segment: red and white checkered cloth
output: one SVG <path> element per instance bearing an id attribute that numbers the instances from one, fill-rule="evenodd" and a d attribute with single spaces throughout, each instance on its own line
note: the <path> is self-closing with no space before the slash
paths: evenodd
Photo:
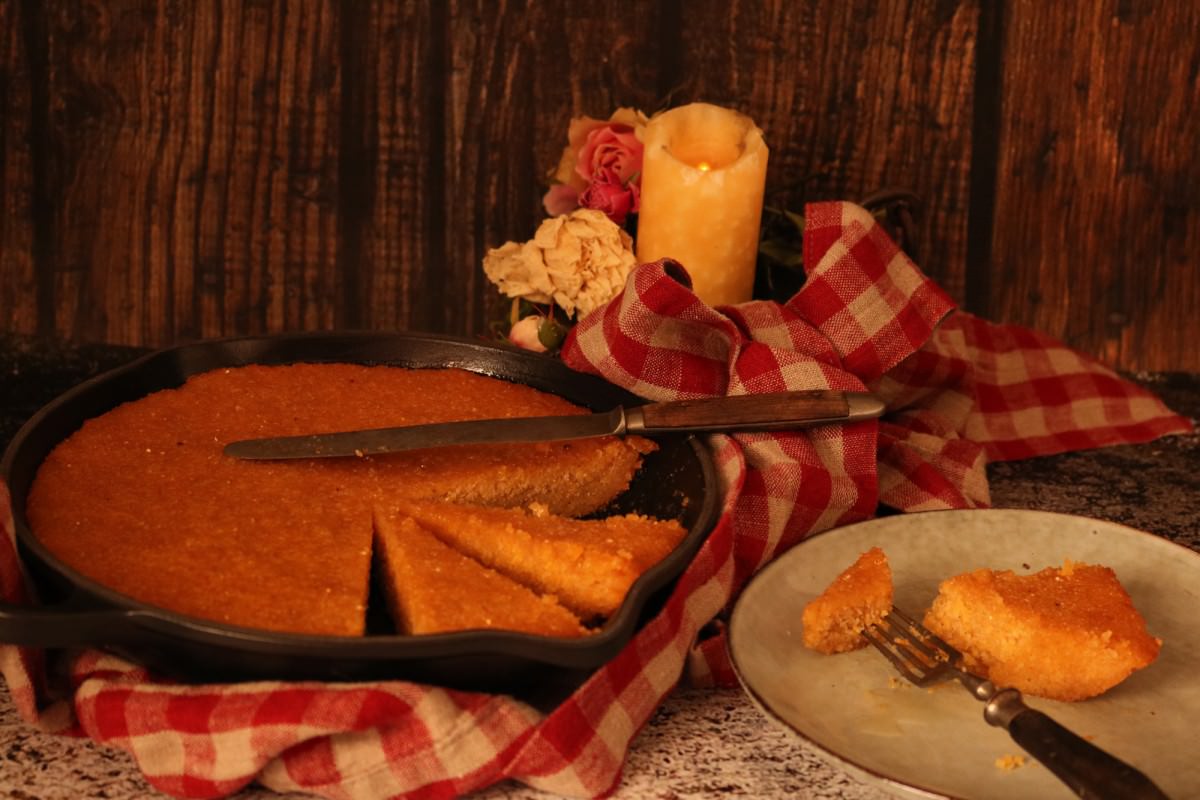
<path id="1" fill-rule="evenodd" d="M 953 312 L 952 302 L 894 244 L 866 211 L 849 203 L 823 203 L 806 209 L 805 286 L 788 303 L 756 302 L 714 311 L 692 295 L 680 266 L 665 261 L 637 268 L 621 297 L 582 321 L 562 354 L 573 368 L 594 372 L 649 399 L 663 399 L 815 388 L 870 389 L 888 401 L 885 420 L 783 433 L 710 437 L 724 489 L 724 514 L 663 608 L 618 656 L 548 714 L 506 696 L 459 692 L 398 681 L 351 684 L 271 683 L 195 686 L 165 682 L 128 663 L 95 651 L 51 656 L 72 677 L 71 697 L 48 697 L 42 652 L 0 646 L 0 666 L 21 715 L 47 730 L 88 737 L 129 751 L 152 784 L 173 796 L 201 798 L 228 795 L 253 780 L 280 791 L 306 791 L 332 798 L 451 797 L 509 778 L 567 796 L 599 796 L 616 788 L 629 743 L 684 673 L 697 684 L 733 684 L 720 623 L 712 625 L 755 570 L 809 534 L 873 516 L 879 502 L 903 511 L 988 505 L 985 462 L 1151 439 L 1192 428 L 1152 395 L 1046 336 Z M 0 588 L 8 602 L 23 602 L 7 497 L 0 486 Z"/>

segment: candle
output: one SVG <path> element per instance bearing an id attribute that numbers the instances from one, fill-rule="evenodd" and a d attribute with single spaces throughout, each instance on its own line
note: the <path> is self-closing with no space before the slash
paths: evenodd
<path id="1" fill-rule="evenodd" d="M 636 248 L 639 262 L 645 263 L 667 256 L 680 262 L 690 274 L 696 294 L 709 305 L 735 304 L 752 298 L 768 153 L 761 131 L 750 118 L 728 109 L 697 102 L 653 116 L 644 130 L 644 149 Z"/>

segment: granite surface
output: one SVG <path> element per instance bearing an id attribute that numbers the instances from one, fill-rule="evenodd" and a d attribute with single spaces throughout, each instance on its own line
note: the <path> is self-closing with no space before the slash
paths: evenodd
<path id="1" fill-rule="evenodd" d="M 666 700 L 634 742 L 617 797 L 680 800 L 721 796 L 769 798 L 843 798 L 847 800 L 881 800 L 888 795 L 826 762 L 821 754 L 765 718 L 739 690 L 710 691 L 680 688 Z M 1200 434 L 1192 433 L 1142 445 L 1114 447 L 988 466 L 993 506 L 1048 510 L 1097 517 L 1153 532 L 1200 551 L 1200 526 L 1196 510 L 1200 496 Z M 17 800 L 84 798 L 123 800 L 160 796 L 146 783 L 127 754 L 89 742 L 43 734 L 20 721 L 5 690 L 0 693 L 0 796 Z M 87 376 L 131 360 L 138 352 L 128 348 L 90 347 L 76 348 L 0 334 L 0 446 L 5 446 L 20 425 L 43 404 Z M 1200 416 L 1200 376 L 1177 373 L 1130 376 L 1158 394 L 1174 409 L 1194 419 Z M 475 796 L 492 800 L 545 800 L 548 796 L 513 782 L 491 787 Z M 235 796 L 239 800 L 297 800 L 308 795 L 283 795 L 249 787 Z"/>

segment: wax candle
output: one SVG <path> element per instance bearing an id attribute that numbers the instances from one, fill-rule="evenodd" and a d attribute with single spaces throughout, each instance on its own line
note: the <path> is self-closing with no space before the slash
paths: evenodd
<path id="1" fill-rule="evenodd" d="M 636 246 L 638 261 L 645 263 L 669 256 L 681 263 L 692 277 L 694 292 L 709 305 L 733 304 L 752 298 L 768 153 L 761 131 L 750 118 L 731 110 L 706 103 L 696 103 L 665 111 L 653 117 L 645 128 L 641 193 Z"/>

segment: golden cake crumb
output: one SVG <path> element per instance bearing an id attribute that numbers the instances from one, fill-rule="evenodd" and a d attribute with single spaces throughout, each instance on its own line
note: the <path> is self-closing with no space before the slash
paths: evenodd
<path id="1" fill-rule="evenodd" d="M 996 768 L 1005 771 L 1012 771 L 1024 766 L 1027 762 L 1026 756 L 1018 754 L 1008 754 L 1000 757 L 996 759 L 995 764 Z"/>

